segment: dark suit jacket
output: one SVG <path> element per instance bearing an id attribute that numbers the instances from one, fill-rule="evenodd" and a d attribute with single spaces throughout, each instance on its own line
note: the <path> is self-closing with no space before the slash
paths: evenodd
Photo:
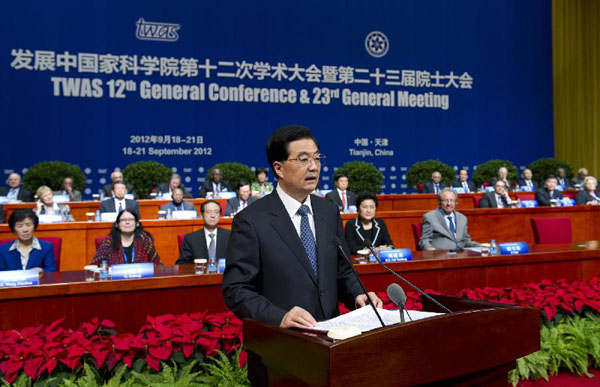
<path id="1" fill-rule="evenodd" d="M 525 180 L 520 178 L 518 183 L 520 187 L 522 186 L 526 186 Z M 532 180 L 532 185 L 533 183 L 534 190 L 537 190 L 538 188 L 538 183 Z"/>
<path id="2" fill-rule="evenodd" d="M 0 223 L 5 223 L 5 212 L 3 207 L 0 203 Z"/>
<path id="3" fill-rule="evenodd" d="M 583 190 L 577 194 L 576 199 L 576 204 L 579 205 L 585 205 L 588 203 L 586 202 L 595 201 L 597 200 L 588 192 L 589 191 Z M 596 190 L 595 195 L 600 198 L 600 193 Z"/>
<path id="4" fill-rule="evenodd" d="M 99 208 L 100 213 L 109 212 L 116 212 L 115 203 L 113 198 L 103 200 Z M 126 209 L 133 211 L 139 215 L 139 208 L 138 204 L 135 200 L 125 199 L 125 205 Z"/>
<path id="5" fill-rule="evenodd" d="M 17 200 L 19 200 L 23 202 L 33 202 L 33 196 L 31 192 L 23 188 L 23 186 L 19 186 L 19 191 L 17 195 Z M 10 190 L 10 187 L 6 186 L 4 187 L 0 187 L 0 196 L 7 196 Z"/>
<path id="6" fill-rule="evenodd" d="M 167 211 L 171 208 L 171 211 L 177 211 L 181 210 L 181 204 L 176 206 L 172 200 L 171 202 L 167 203 L 162 206 L 161 205 L 161 210 Z M 197 211 L 194 204 L 190 202 L 184 200 L 183 202 L 182 200 L 183 206 L 183 210 L 188 211 Z"/>
<path id="7" fill-rule="evenodd" d="M 359 218 L 347 222 L 345 228 L 345 237 L 352 254 L 356 254 L 358 250 L 365 248 L 365 243 L 363 234 L 364 230 L 361 222 Z M 389 234 L 385 223 L 383 219 L 379 219 L 373 218 L 373 229 L 374 237 L 371 239 L 373 246 L 377 247 L 383 245 L 393 246 L 393 243 Z"/>
<path id="8" fill-rule="evenodd" d="M 287 312 L 294 306 L 304 307 L 318 322 L 338 315 L 338 300 L 345 302 L 349 307 L 353 307 L 356 296 L 363 293 L 353 273 L 351 267 L 332 242 L 333 237 L 338 237 L 347 255 L 349 251 L 343 237 L 342 223 L 338 208 L 330 202 L 311 195 L 311 201 L 314 217 L 318 262 L 318 278 L 316 278 L 299 236 L 277 192 L 274 191 L 235 216 L 226 256 L 227 262 L 223 279 L 223 296 L 228 307 L 240 318 L 247 317 L 278 326 Z"/>
<path id="9" fill-rule="evenodd" d="M 581 179 L 577 176 L 571 180 L 571 187 L 575 187 L 575 185 L 579 185 L 583 190 L 583 179 Z"/>
<path id="10" fill-rule="evenodd" d="M 206 198 L 207 191 L 208 192 L 213 192 L 212 180 L 210 179 L 209 179 L 204 181 L 200 187 L 199 192 L 199 198 Z M 233 191 L 230 186 L 228 182 L 222 180 L 220 183 L 222 187 L 220 191 Z"/>
<path id="11" fill-rule="evenodd" d="M 231 216 L 239 207 L 240 203 L 240 199 L 236 196 L 228 200 L 227 203 L 225 211 L 225 216 Z M 251 204 L 257 200 L 255 197 L 250 196 L 248 200 L 247 201 L 246 208 Z"/>
<path id="12" fill-rule="evenodd" d="M 551 205 L 550 201 L 551 199 L 549 191 L 544 187 L 537 190 L 535 195 L 536 201 L 537 201 L 539 206 L 549 206 Z M 563 197 L 562 192 L 559 191 L 555 189 L 554 192 L 554 199 L 556 199 L 559 201 L 563 199 Z"/>
<path id="13" fill-rule="evenodd" d="M 163 183 L 158 186 L 157 191 L 164 193 L 169 193 L 170 191 L 170 187 L 169 183 Z M 186 189 L 182 183 L 178 187 L 182 189 L 184 194 L 184 198 L 191 198 L 193 197 L 191 192 L 189 192 L 187 188 Z"/>
<path id="14" fill-rule="evenodd" d="M 43 240 L 39 240 L 41 250 L 34 249 L 30 252 L 29 259 L 27 263 L 26 269 L 30 269 L 38 267 L 43 269 L 44 272 L 55 272 L 56 270 L 54 251 L 52 243 Z M 4 244 L 0 245 L 0 271 L 17 270 L 22 270 L 21 256 L 18 250 L 9 251 L 9 248 L 13 245 L 14 241 L 12 241 Z"/>
<path id="15" fill-rule="evenodd" d="M 467 183 L 469 190 L 470 193 L 475 193 L 478 191 L 474 182 L 468 180 Z M 462 188 L 463 187 L 462 182 L 457 180 L 453 183 L 453 187 L 460 188 Z"/>
<path id="16" fill-rule="evenodd" d="M 340 210 L 342 207 L 342 200 L 337 189 L 334 189 L 333 191 L 326 194 L 326 199 L 327 199 L 337 205 L 337 206 Z M 346 190 L 347 207 L 348 206 L 356 206 L 356 195 L 352 192 L 348 190 Z"/>
<path id="17" fill-rule="evenodd" d="M 189 234 L 185 235 L 183 243 L 180 250 L 180 255 L 176 263 L 177 265 L 184 264 L 192 264 L 194 259 L 201 258 L 208 258 L 208 251 L 206 238 L 204 228 Z M 230 234 L 230 230 L 221 228 L 217 228 L 216 252 L 217 258 L 221 258 L 225 257 Z"/>
<path id="18" fill-rule="evenodd" d="M 108 184 L 103 187 L 103 190 L 105 197 L 112 197 L 112 183 L 110 184 Z M 127 192 L 134 195 L 134 198 L 137 198 L 133 185 L 126 183 Z"/>
<path id="19" fill-rule="evenodd" d="M 435 193 L 434 184 L 433 182 L 429 182 L 425 184 L 423 188 L 423 193 Z M 440 191 L 445 188 L 445 186 L 441 181 L 439 184 L 439 189 Z"/>
<path id="20" fill-rule="evenodd" d="M 572 180 L 567 177 L 565 177 L 564 180 L 565 189 L 568 189 L 572 187 Z M 558 184 L 560 185 L 561 183 L 559 178 L 557 177 Z"/>
<path id="21" fill-rule="evenodd" d="M 479 204 L 479 208 L 498 208 L 498 204 L 496 199 L 496 195 L 494 191 L 490 192 L 488 192 L 484 193 L 481 200 Z M 502 197 L 502 199 L 505 208 L 509 207 L 508 203 L 504 197 Z"/>

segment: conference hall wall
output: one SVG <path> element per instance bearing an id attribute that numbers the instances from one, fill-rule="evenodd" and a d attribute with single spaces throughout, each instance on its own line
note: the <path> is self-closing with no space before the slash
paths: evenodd
<path id="1" fill-rule="evenodd" d="M 409 192 L 405 178 L 406 170 L 417 161 L 436 158 L 456 167 L 470 167 L 493 158 L 509 159 L 521 168 L 537 158 L 553 156 L 551 3 L 545 0 L 522 0 L 308 1 L 297 2 L 277 1 L 116 1 L 86 2 L 65 0 L 58 2 L 2 2 L 3 21 L 0 119 L 3 133 L 0 163 L 4 177 L 13 170 L 19 172 L 39 161 L 62 160 L 80 165 L 88 177 L 85 195 L 96 192 L 114 168 L 142 160 L 158 160 L 184 176 L 185 185 L 196 189 L 210 167 L 219 161 L 238 161 L 253 167 L 267 167 L 264 146 L 271 131 L 285 124 L 298 123 L 312 128 L 328 161 L 323 168 L 322 186 L 330 189 L 335 168 L 348 161 L 367 161 L 378 167 L 385 176 L 384 193 Z"/>

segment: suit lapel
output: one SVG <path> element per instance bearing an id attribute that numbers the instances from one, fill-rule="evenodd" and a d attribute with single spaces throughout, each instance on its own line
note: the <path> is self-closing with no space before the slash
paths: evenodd
<path id="1" fill-rule="evenodd" d="M 454 235 L 452 233 L 449 229 L 445 218 L 442 214 L 440 210 L 438 210 L 437 212 L 436 210 L 436 215 L 438 218 L 443 231 L 452 239 L 454 239 Z"/>
<path id="2" fill-rule="evenodd" d="M 208 257 L 208 254 L 207 243 L 204 229 L 203 227 L 200 231 L 198 241 L 199 245 L 200 243 L 199 248 L 201 252 L 203 257 Z"/>
<path id="3" fill-rule="evenodd" d="M 490 201 L 492 205 L 492 208 L 498 208 L 498 201 L 497 203 L 495 192 L 490 192 Z"/>
<path id="4" fill-rule="evenodd" d="M 326 252 L 328 244 L 332 243 L 332 240 L 328 240 L 329 236 L 327 233 L 327 222 L 323 216 L 323 212 L 320 208 L 321 203 L 319 198 L 313 197 L 311 201 L 315 226 L 316 241 L 317 247 L 317 259 L 319 278 L 318 277 L 319 282 L 323 281 L 327 281 L 327 275 L 325 275 L 325 260 L 327 256 Z"/>
<path id="5" fill-rule="evenodd" d="M 463 235 L 462 234 L 462 230 L 464 230 L 464 226 L 465 226 L 464 222 L 463 217 L 459 216 L 455 213 L 456 222 L 457 226 L 456 233 L 456 239 L 457 241 L 462 239 Z"/>
<path id="6" fill-rule="evenodd" d="M 372 242 L 374 246 L 378 246 L 378 239 L 380 232 L 380 227 L 378 223 L 374 217 L 373 219 L 373 223 L 376 230 L 376 233 L 374 237 Z"/>
<path id="7" fill-rule="evenodd" d="M 262 200 L 269 199 L 270 213 L 272 217 L 271 225 L 276 232 L 298 260 L 313 282 L 317 286 L 317 280 L 315 276 L 308 257 L 295 228 L 284 205 L 276 192 L 272 193 Z M 315 216 L 315 225 L 316 233 L 318 236 L 317 219 Z M 319 241 L 317 238 L 317 256 L 319 256 Z M 314 211 L 314 204 L 313 206 L 313 213 Z"/>

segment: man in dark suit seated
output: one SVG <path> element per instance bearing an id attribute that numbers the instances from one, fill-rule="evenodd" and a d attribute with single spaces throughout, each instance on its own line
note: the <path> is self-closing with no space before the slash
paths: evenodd
<path id="1" fill-rule="evenodd" d="M 187 191 L 187 190 L 181 182 L 181 176 L 175 173 L 170 178 L 169 182 L 160 184 L 157 188 L 157 191 L 162 194 L 173 194 L 173 191 L 177 188 L 181 188 L 184 198 L 192 198 L 192 193 Z"/>
<path id="2" fill-rule="evenodd" d="M 505 167 L 500 167 L 497 172 L 497 176 L 493 177 L 490 182 L 491 186 L 495 187 L 496 182 L 499 181 L 503 181 L 505 185 L 507 191 L 511 190 L 513 186 L 512 186 L 511 182 L 508 181 L 508 169 Z"/>
<path id="3" fill-rule="evenodd" d="M 520 187 L 527 186 L 532 187 L 532 190 L 537 190 L 538 187 L 536 182 L 531 178 L 533 178 L 532 171 L 527 168 L 523 170 L 522 175 L 522 179 L 519 180 L 519 185 Z"/>
<path id="4" fill-rule="evenodd" d="M 7 180 L 7 186 L 3 187 L 0 187 L 0 196 L 6 196 L 11 201 L 33 202 L 33 196 L 31 192 L 22 187 L 21 182 L 21 178 L 19 174 L 15 173 L 11 173 Z"/>
<path id="5" fill-rule="evenodd" d="M 73 182 L 73 178 L 69 177 L 65 177 L 62 183 L 61 190 L 52 192 L 54 196 L 59 195 L 69 195 L 69 201 L 82 201 L 82 196 L 81 191 L 74 189 Z"/>
<path id="6" fill-rule="evenodd" d="M 196 212 L 194 204 L 190 202 L 184 201 L 184 196 L 183 189 L 176 187 L 172 192 L 172 201 L 163 205 L 161 208 L 162 211 L 170 212 L 181 211 L 192 211 Z"/>
<path id="7" fill-rule="evenodd" d="M 118 171 L 114 171 L 111 175 L 111 184 L 108 184 L 103 187 L 103 192 L 105 197 L 111 197 L 112 194 L 113 184 L 117 182 L 121 182 L 125 184 L 127 189 L 127 192 L 131 194 L 136 198 L 137 198 L 133 185 L 124 182 L 124 178 L 122 172 Z"/>
<path id="8" fill-rule="evenodd" d="M 209 180 L 205 180 L 202 184 L 199 191 L 199 198 L 206 198 L 208 192 L 212 192 L 213 196 L 217 193 L 222 192 L 228 192 L 232 191 L 232 190 L 228 182 L 222 180 L 222 171 L 218 168 L 213 168 L 210 173 L 211 178 Z"/>
<path id="9" fill-rule="evenodd" d="M 558 205 L 563 198 L 562 193 L 555 189 L 558 183 L 558 179 L 553 175 L 547 175 L 544 180 L 544 187 L 537 190 L 535 196 L 539 206 L 553 206 Z"/>
<path id="10" fill-rule="evenodd" d="M 467 218 L 462 214 L 455 210 L 458 199 L 456 192 L 449 188 L 443 189 L 438 199 L 439 204 L 439 208 L 426 213 L 423 217 L 422 230 L 422 235 L 418 246 L 423 250 L 437 250 L 435 249 L 448 250 L 463 249 L 467 247 L 478 247 L 479 243 L 472 241 L 468 233 Z"/>
<path id="11" fill-rule="evenodd" d="M 176 263 L 177 265 L 184 264 L 192 264 L 194 259 L 201 258 L 208 258 L 212 256 L 216 258 L 221 258 L 225 257 L 230 234 L 229 230 L 217 227 L 220 219 L 221 209 L 219 203 L 213 200 L 208 200 L 201 205 L 201 216 L 204 222 L 204 228 L 186 235 L 182 244 L 179 257 Z"/>
<path id="12" fill-rule="evenodd" d="M 495 184 L 494 191 L 484 193 L 482 198 L 479 204 L 479 208 L 510 208 L 512 204 L 511 199 L 506 189 L 504 182 L 499 179 Z"/>
<path id="13" fill-rule="evenodd" d="M 118 213 L 125 209 L 132 210 L 130 211 L 134 212 L 139 215 L 139 208 L 138 203 L 134 200 L 126 199 L 125 196 L 127 193 L 127 189 L 126 185 L 122 182 L 113 183 L 112 189 L 110 195 L 110 199 L 107 199 L 102 202 L 99 209 L 100 213 L 109 212 L 116 212 Z"/>
<path id="14" fill-rule="evenodd" d="M 566 172 L 564 168 L 557 168 L 556 173 L 557 180 L 557 184 L 563 186 L 565 190 L 566 189 L 570 189 L 571 187 L 571 180 L 566 176 Z"/>
<path id="15" fill-rule="evenodd" d="M 338 300 L 353 308 L 366 305 L 367 298 L 353 273 L 352 268 L 331 240 L 335 237 L 340 238 L 342 250 L 350 254 L 343 235 L 341 218 L 338 208 L 330 202 L 310 194 L 316 188 L 323 156 L 310 130 L 302 126 L 290 125 L 279 129 L 271 135 L 267 145 L 267 158 L 278 182 L 276 189 L 240 213 L 234 218 L 226 256 L 227 261 L 223 279 L 223 296 L 228 307 L 240 318 L 250 318 L 282 328 L 312 328 L 319 321 L 331 319 L 339 314 Z M 248 373 L 252 385 L 268 385 L 268 375 L 260 357 L 249 351 L 248 356 Z M 383 304 L 373 292 L 369 292 L 370 298 L 377 307 Z"/>
<path id="16" fill-rule="evenodd" d="M 326 199 L 327 199 L 337 205 L 341 212 L 343 212 L 349 208 L 349 206 L 356 206 L 356 195 L 352 192 L 347 190 L 349 183 L 348 177 L 344 174 L 338 174 L 334 177 L 336 189 L 326 194 Z"/>
<path id="17" fill-rule="evenodd" d="M 584 183 L 584 181 L 589 174 L 588 170 L 585 168 L 580 168 L 578 171 L 578 176 L 572 179 L 572 187 L 579 189 L 583 189 Z"/>
<path id="18" fill-rule="evenodd" d="M 423 193 L 434 193 L 438 194 L 445 188 L 445 184 L 441 183 L 442 177 L 441 173 L 437 171 L 435 171 L 432 175 L 432 181 L 425 184 L 424 188 L 423 189 Z"/>
<path id="19" fill-rule="evenodd" d="M 257 200 L 256 198 L 251 196 L 250 184 L 244 181 L 240 181 L 237 186 L 236 190 L 237 194 L 236 196 L 228 200 L 225 211 L 225 216 L 232 216 L 245 209 L 251 204 Z"/>
<path id="20" fill-rule="evenodd" d="M 453 183 L 453 187 L 458 188 L 463 188 L 465 191 L 465 193 L 472 193 L 477 192 L 476 186 L 475 186 L 474 182 L 468 180 L 468 171 L 465 169 L 461 169 L 459 172 L 459 179 L 455 182 Z"/>

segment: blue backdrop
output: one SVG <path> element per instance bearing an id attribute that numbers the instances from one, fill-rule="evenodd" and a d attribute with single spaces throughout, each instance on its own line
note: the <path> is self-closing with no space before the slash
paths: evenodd
<path id="1" fill-rule="evenodd" d="M 119 1 L 3 2 L 0 7 L 6 17 L 2 24 L 2 54 L 0 121 L 4 132 L 0 164 L 5 175 L 13 170 L 19 172 L 39 161 L 62 160 L 80 165 L 88 177 L 87 194 L 97 190 L 113 169 L 140 160 L 157 160 L 179 172 L 194 192 L 212 164 L 225 161 L 239 161 L 253 167 L 267 166 L 264 148 L 270 132 L 287 123 L 305 124 L 314 131 L 328 160 L 323 172 L 322 187 L 330 186 L 333 170 L 347 161 L 362 160 L 373 163 L 386 175 L 384 193 L 408 191 L 403 175 L 414 162 L 434 158 L 457 167 L 470 167 L 493 158 L 509 159 L 519 166 L 553 154 L 551 35 L 551 3 L 545 0 L 441 0 L 305 1 L 292 3 L 279 1 L 144 1 Z"/>

